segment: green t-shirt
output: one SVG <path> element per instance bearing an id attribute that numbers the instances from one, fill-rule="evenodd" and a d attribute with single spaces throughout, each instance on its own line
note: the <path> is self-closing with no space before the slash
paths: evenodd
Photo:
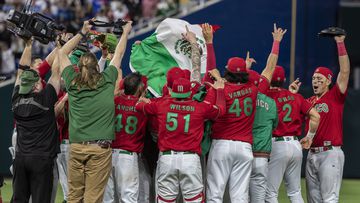
<path id="1" fill-rule="evenodd" d="M 255 118 L 253 126 L 253 152 L 261 152 L 270 153 L 271 151 L 272 144 L 271 140 L 272 136 L 272 131 L 277 127 L 278 121 L 278 116 L 276 104 L 274 100 L 261 93 L 258 93 L 257 98 Z"/>
<path id="2" fill-rule="evenodd" d="M 76 84 L 71 83 L 78 74 L 74 69 L 73 66 L 69 66 L 64 69 L 62 74 L 69 97 L 69 136 L 70 142 L 76 142 L 100 140 L 112 140 L 115 138 L 114 123 L 115 119 L 114 118 L 115 111 L 114 104 L 114 93 L 115 83 L 117 79 L 118 71 L 114 66 L 110 66 L 101 73 L 102 77 L 99 82 L 96 89 L 85 88 L 83 87 L 79 90 Z"/>

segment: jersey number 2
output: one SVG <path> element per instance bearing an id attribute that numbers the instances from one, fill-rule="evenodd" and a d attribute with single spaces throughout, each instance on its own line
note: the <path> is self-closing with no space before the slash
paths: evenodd
<path id="1" fill-rule="evenodd" d="M 167 115 L 166 125 L 166 129 L 169 131 L 175 131 L 177 129 L 178 125 L 178 114 L 176 113 L 172 113 L 168 112 Z M 185 121 L 184 132 L 187 133 L 188 133 L 189 130 L 190 114 L 188 114 L 183 117 L 183 118 Z"/>
<path id="2" fill-rule="evenodd" d="M 283 119 L 283 122 L 291 122 L 292 120 L 292 118 L 290 117 L 292 110 L 292 106 L 289 104 L 285 104 L 282 109 L 284 111 L 286 111 L 286 113 Z"/>
<path id="3" fill-rule="evenodd" d="M 138 120 L 137 117 L 133 116 L 128 116 L 126 120 L 125 131 L 126 133 L 131 135 L 135 133 L 137 129 L 137 124 Z M 122 124 L 122 114 L 118 114 L 116 118 L 115 131 L 119 133 L 124 126 Z"/>

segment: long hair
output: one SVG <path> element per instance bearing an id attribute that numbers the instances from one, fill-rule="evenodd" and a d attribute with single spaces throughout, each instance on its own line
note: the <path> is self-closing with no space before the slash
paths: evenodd
<path id="1" fill-rule="evenodd" d="M 98 70 L 98 62 L 96 57 L 93 53 L 89 52 L 87 52 L 80 57 L 78 65 L 80 73 L 75 78 L 73 82 L 73 83 L 77 85 L 79 89 L 85 87 L 87 87 L 91 89 L 96 89 L 98 84 L 98 83 L 102 77 Z"/>

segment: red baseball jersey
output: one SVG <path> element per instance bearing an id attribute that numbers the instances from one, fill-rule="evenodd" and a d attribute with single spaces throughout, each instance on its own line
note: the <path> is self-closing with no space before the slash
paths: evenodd
<path id="1" fill-rule="evenodd" d="M 261 75 L 259 81 L 258 87 L 258 91 L 261 93 L 266 94 L 266 93 L 268 90 L 270 86 L 270 82 L 269 81 L 266 77 Z"/>
<path id="2" fill-rule="evenodd" d="M 69 118 L 68 113 L 69 105 L 67 100 L 64 105 L 64 109 L 57 117 L 57 122 L 59 133 L 59 138 L 60 142 L 64 139 L 69 139 Z M 60 90 L 58 96 L 58 102 L 62 100 L 63 97 L 65 96 L 66 92 Z"/>
<path id="3" fill-rule="evenodd" d="M 273 132 L 273 137 L 290 136 L 300 136 L 302 128 L 301 127 L 305 117 L 312 107 L 312 104 L 304 99 L 300 94 L 293 94 L 288 90 L 281 88 L 274 88 L 268 90 L 267 95 L 271 98 L 275 100 L 277 106 L 278 112 L 278 119 L 279 119 L 277 128 Z"/>
<path id="4" fill-rule="evenodd" d="M 201 155 L 201 149 L 200 144 L 203 136 L 204 126 L 204 120 L 209 119 L 216 119 L 221 114 L 221 110 L 217 106 L 204 102 L 200 102 L 188 100 L 179 101 L 170 97 L 166 97 L 156 102 L 147 103 L 140 103 L 135 106 L 138 111 L 142 111 L 147 115 L 157 115 L 159 124 L 159 135 L 158 144 L 160 151 L 166 151 L 170 150 L 179 151 L 190 151 Z"/>
<path id="5" fill-rule="evenodd" d="M 254 119 L 255 115 L 256 105 L 256 100 L 258 92 L 258 88 L 254 85 L 250 83 L 242 84 L 225 83 L 224 91 L 226 104 L 226 110 L 224 115 L 220 117 L 213 123 L 212 128 L 212 138 L 215 139 L 236 140 L 239 141 L 247 142 L 252 144 L 252 132 Z M 213 104 L 215 96 L 215 91 L 211 88 L 208 92 L 205 100 Z"/>
<path id="6" fill-rule="evenodd" d="M 312 103 L 317 111 L 320 115 L 320 122 L 315 136 L 313 140 L 312 146 L 315 147 L 327 146 L 331 145 L 336 146 L 341 146 L 343 143 L 343 112 L 345 100 L 347 92 L 345 94 L 341 93 L 337 84 L 332 88 L 320 98 L 318 99 L 314 96 L 309 98 L 308 101 Z M 306 123 L 307 125 L 307 130 L 309 124 L 308 119 Z"/>
<path id="7" fill-rule="evenodd" d="M 115 98 L 115 117 L 116 115 L 115 123 L 115 127 L 116 137 L 112 144 L 112 148 L 116 148 L 138 153 L 142 152 L 144 145 L 144 138 L 146 127 L 146 123 L 147 119 L 141 111 L 136 111 L 135 106 L 138 100 L 138 98 L 132 95 L 121 94 Z"/>

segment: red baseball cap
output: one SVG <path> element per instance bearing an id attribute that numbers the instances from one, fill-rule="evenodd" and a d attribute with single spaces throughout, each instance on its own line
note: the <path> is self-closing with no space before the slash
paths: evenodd
<path id="1" fill-rule="evenodd" d="M 245 60 L 243 58 L 237 57 L 233 57 L 229 59 L 227 63 L 227 67 L 226 65 L 227 70 L 233 73 L 247 72 Z"/>
<path id="2" fill-rule="evenodd" d="M 249 82 L 252 83 L 257 86 L 259 84 L 260 78 L 260 74 L 253 70 L 248 70 L 249 76 Z"/>
<path id="3" fill-rule="evenodd" d="M 190 81 L 184 78 L 180 78 L 176 80 L 173 83 L 171 95 L 171 97 L 176 98 L 186 98 L 190 97 L 191 93 L 191 85 Z"/>
<path id="4" fill-rule="evenodd" d="M 285 80 L 285 71 L 283 67 L 282 66 L 278 66 L 278 64 L 275 68 L 272 78 L 271 82 L 284 82 Z"/>
<path id="5" fill-rule="evenodd" d="M 176 79 L 183 78 L 185 78 L 185 74 L 183 70 L 181 68 L 177 67 L 172 67 L 174 68 L 169 69 L 166 75 L 167 79 L 167 85 L 168 87 L 172 87 L 173 83 Z"/>
<path id="6" fill-rule="evenodd" d="M 333 77 L 333 73 L 329 68 L 323 67 L 319 67 L 315 70 L 314 74 L 317 73 L 318 73 L 324 76 L 325 77 L 331 82 Z"/>

